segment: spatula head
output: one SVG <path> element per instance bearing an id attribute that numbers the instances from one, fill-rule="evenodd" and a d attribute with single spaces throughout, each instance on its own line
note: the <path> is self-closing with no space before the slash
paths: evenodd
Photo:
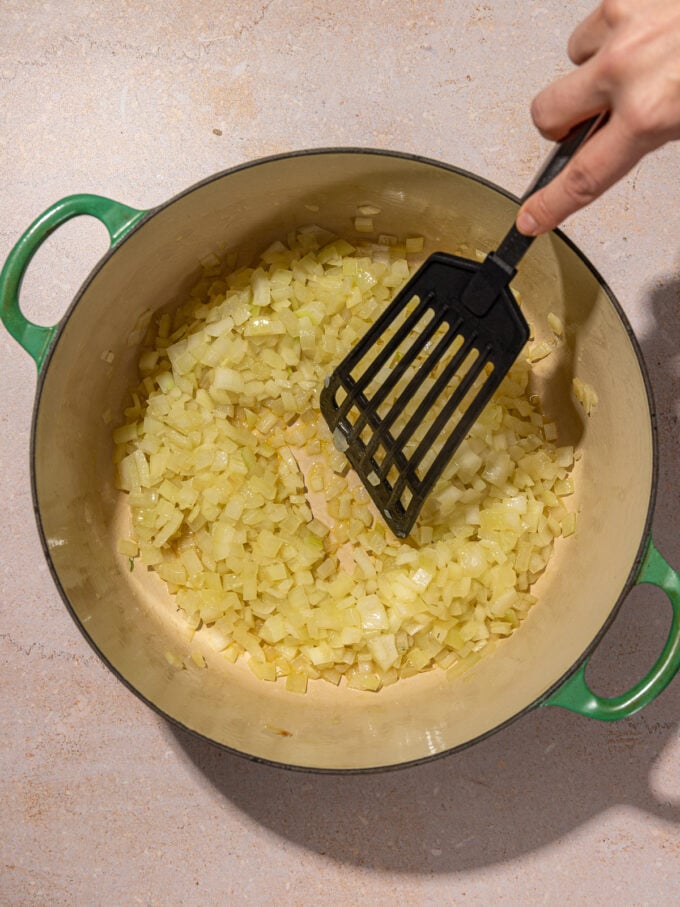
<path id="1" fill-rule="evenodd" d="M 408 536 L 427 496 L 459 446 L 520 353 L 529 336 L 528 325 L 506 284 L 493 304 L 481 315 L 463 302 L 465 287 L 482 265 L 464 258 L 439 252 L 430 256 L 326 381 L 320 397 L 321 411 L 331 430 L 338 449 L 343 450 L 390 528 L 399 538 Z"/>

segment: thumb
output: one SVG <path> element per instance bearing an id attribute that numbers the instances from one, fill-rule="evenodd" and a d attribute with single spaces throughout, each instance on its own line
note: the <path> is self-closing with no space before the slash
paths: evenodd
<path id="1" fill-rule="evenodd" d="M 536 236 L 554 229 L 569 216 L 592 202 L 626 174 L 642 157 L 644 150 L 625 132 L 619 129 L 613 117 L 602 129 L 589 139 L 562 171 L 550 184 L 529 197 L 521 207 L 516 220 L 517 229 L 525 235 Z"/>

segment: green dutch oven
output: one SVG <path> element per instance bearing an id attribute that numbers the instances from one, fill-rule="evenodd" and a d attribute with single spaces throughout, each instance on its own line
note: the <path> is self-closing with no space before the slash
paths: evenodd
<path id="1" fill-rule="evenodd" d="M 607 722 L 631 715 L 658 696 L 680 668 L 680 579 L 653 544 L 650 534 L 657 472 L 656 426 L 649 382 L 638 345 L 623 311 L 597 272 L 561 232 L 537 240 L 515 279 L 528 317 L 539 329 L 551 311 L 566 325 L 566 341 L 536 368 L 536 389 L 558 427 L 561 443 L 574 443 L 581 455 L 575 470 L 577 534 L 558 542 L 548 570 L 534 588 L 539 600 L 520 628 L 467 672 L 452 680 L 435 670 L 370 694 L 313 682 L 306 696 L 287 693 L 281 684 L 258 681 L 243 664 L 229 665 L 207 651 L 208 668 L 171 669 L 164 653 L 189 651 L 184 630 L 162 582 L 144 570 L 131 571 L 115 546 L 127 518 L 125 498 L 113 488 L 111 427 L 101 415 L 119 412 L 134 377 L 137 356 L 135 326 L 142 312 L 168 305 L 190 287 L 207 252 L 236 248 L 243 262 L 292 229 L 313 221 L 352 241 L 357 205 L 369 203 L 380 209 L 375 228 L 384 233 L 424 235 L 427 249 L 494 248 L 517 210 L 517 199 L 469 173 L 420 157 L 363 149 L 322 149 L 266 158 L 217 174 L 151 211 L 140 211 L 95 195 L 73 195 L 54 204 L 27 229 L 8 257 L 0 278 L 2 323 L 36 362 L 38 377 L 31 438 L 31 476 L 34 507 L 44 551 L 55 582 L 78 627 L 113 672 L 144 701 L 173 722 L 233 752 L 288 767 L 336 771 L 364 771 L 411 764 L 467 747 L 537 707 L 558 706 Z M 666 645 L 648 674 L 623 695 L 604 699 L 588 689 L 585 665 L 632 587 L 641 582 L 660 586 L 671 600 L 673 618 Z M 32 324 L 18 306 L 21 281 L 30 260 L 47 236 L 64 222 L 81 214 L 97 217 L 108 229 L 112 247 L 91 272 L 61 321 L 50 328 Z M 571 386 L 575 374 L 596 389 L 600 402 L 588 419 L 573 401 Z"/>

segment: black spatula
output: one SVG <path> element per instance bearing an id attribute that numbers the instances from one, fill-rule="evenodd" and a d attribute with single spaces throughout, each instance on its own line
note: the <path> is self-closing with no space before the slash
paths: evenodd
<path id="1" fill-rule="evenodd" d="M 497 250 L 488 254 L 483 264 L 439 251 L 430 256 L 326 381 L 320 396 L 321 411 L 333 434 L 336 446 L 344 452 L 393 532 L 400 538 L 408 536 L 430 490 L 524 347 L 529 337 L 529 328 L 508 286 L 533 239 L 518 232 L 513 224 Z M 577 127 L 556 147 L 523 199 L 547 185 L 562 169 L 585 140 L 600 126 L 605 115 L 596 116 Z"/>

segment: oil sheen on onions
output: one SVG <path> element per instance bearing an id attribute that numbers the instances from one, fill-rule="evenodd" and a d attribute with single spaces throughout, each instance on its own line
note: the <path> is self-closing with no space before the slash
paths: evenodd
<path id="1" fill-rule="evenodd" d="M 575 516 L 564 503 L 573 490 L 573 448 L 558 445 L 555 423 L 547 421 L 529 387 L 532 352 L 518 361 L 456 455 L 428 501 L 409 540 L 398 540 L 383 524 L 319 414 L 318 393 L 325 377 L 360 337 L 416 267 L 411 258 L 423 244 L 414 236 L 401 244 L 391 237 L 355 246 L 312 225 L 272 244 L 253 267 L 237 268 L 232 256 L 204 260 L 202 276 L 185 301 L 149 321 L 139 358 L 139 383 L 131 390 L 128 407 L 113 434 L 118 487 L 129 496 L 130 536 L 120 540 L 119 551 L 136 570 L 153 570 L 166 583 L 195 643 L 206 641 L 214 659 L 243 660 L 262 681 L 281 682 L 290 692 L 303 693 L 312 679 L 370 692 L 434 668 L 456 677 L 518 628 L 536 601 L 531 587 L 549 566 L 556 540 L 575 531 Z M 176 668 L 199 669 L 206 662 L 196 647 L 185 656 L 167 653 Z"/>

